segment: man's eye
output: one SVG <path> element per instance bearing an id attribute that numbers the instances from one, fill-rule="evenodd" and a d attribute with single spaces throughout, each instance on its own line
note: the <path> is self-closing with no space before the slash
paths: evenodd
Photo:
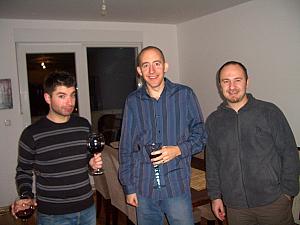
<path id="1" fill-rule="evenodd" d="M 143 64 L 142 67 L 143 69 L 148 68 L 148 64 Z"/>

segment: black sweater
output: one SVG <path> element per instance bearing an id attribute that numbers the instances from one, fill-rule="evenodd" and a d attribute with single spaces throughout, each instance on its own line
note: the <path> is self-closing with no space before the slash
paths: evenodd
<path id="1" fill-rule="evenodd" d="M 26 193 L 32 193 L 32 171 L 36 176 L 36 195 L 39 212 L 51 215 L 59 215 L 78 212 L 87 208 L 93 204 L 93 194 L 90 183 L 88 172 L 88 160 L 89 158 L 86 146 L 86 139 L 90 129 L 90 124 L 86 119 L 79 117 L 72 116 L 67 123 L 55 123 L 44 117 L 24 130 L 19 141 L 19 153 L 16 180 L 19 194 Z"/>
<path id="2" fill-rule="evenodd" d="M 268 204 L 274 201 L 282 194 L 286 194 L 294 197 L 299 191 L 299 159 L 296 144 L 291 130 L 286 119 L 283 114 L 274 104 L 258 100 L 248 94 L 248 102 L 237 113 L 232 109 L 227 107 L 225 102 L 219 106 L 217 110 L 210 115 L 207 119 L 206 124 L 208 135 L 207 155 L 206 159 L 207 179 L 207 186 L 210 198 L 213 199 L 222 198 L 227 206 L 233 208 L 241 208 L 256 207 Z"/>

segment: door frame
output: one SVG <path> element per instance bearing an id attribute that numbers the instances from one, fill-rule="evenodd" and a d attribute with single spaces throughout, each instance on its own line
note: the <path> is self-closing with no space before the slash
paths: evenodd
<path id="1" fill-rule="evenodd" d="M 16 43 L 17 62 L 20 96 L 20 112 L 22 117 L 23 123 L 23 127 L 26 127 L 31 124 L 30 102 L 29 97 L 27 67 L 26 54 L 31 53 L 75 53 L 75 66 L 77 85 L 79 115 L 85 117 L 90 121 L 91 119 L 90 111 L 89 90 L 87 75 L 88 73 L 87 65 L 86 48 L 80 43 L 23 43 L 19 42 L 21 43 Z"/>
<path id="2" fill-rule="evenodd" d="M 45 42 L 41 43 L 16 42 L 16 47 L 17 63 L 19 84 L 20 104 L 20 111 L 22 118 L 24 128 L 31 124 L 30 102 L 29 97 L 27 68 L 26 55 L 28 53 L 75 53 L 75 69 L 76 73 L 78 101 L 79 115 L 88 119 L 91 124 L 91 112 L 90 108 L 89 87 L 88 75 L 87 52 L 87 47 L 133 47 L 137 48 L 137 54 L 141 51 L 142 47 L 142 42 L 77 42 L 71 43 L 61 42 L 49 43 Z"/>

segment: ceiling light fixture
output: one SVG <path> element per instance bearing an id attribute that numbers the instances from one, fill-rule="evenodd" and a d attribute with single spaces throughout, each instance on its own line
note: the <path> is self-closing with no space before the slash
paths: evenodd
<path id="1" fill-rule="evenodd" d="M 41 62 L 41 67 L 44 69 L 46 69 L 46 66 L 44 62 Z"/>
<path id="2" fill-rule="evenodd" d="M 107 6 L 105 2 L 105 0 L 102 0 L 101 9 L 101 15 L 103 16 L 107 15 Z"/>

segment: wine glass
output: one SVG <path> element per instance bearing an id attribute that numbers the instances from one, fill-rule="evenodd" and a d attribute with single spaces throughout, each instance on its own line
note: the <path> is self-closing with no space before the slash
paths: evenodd
<path id="1" fill-rule="evenodd" d="M 161 149 L 162 145 L 161 143 L 151 143 L 146 145 L 146 150 L 148 154 L 150 159 L 156 158 L 157 157 L 161 155 L 161 153 L 157 154 L 151 154 L 151 153 L 160 149 Z M 159 165 L 153 165 L 154 169 L 154 172 L 156 184 L 155 184 L 154 188 L 161 188 L 162 184 L 161 186 L 160 172 Z"/>
<path id="2" fill-rule="evenodd" d="M 159 154 L 151 154 L 151 153 L 160 149 L 161 149 L 161 143 L 150 143 L 152 144 L 147 144 L 146 146 L 146 150 L 150 158 L 151 159 L 155 158 L 161 155 L 161 153 Z M 157 166 L 156 164 L 155 166 Z"/>
<path id="3" fill-rule="evenodd" d="M 14 211 L 15 209 L 15 216 L 22 220 L 22 224 L 27 224 L 29 218 L 34 214 L 35 208 L 34 202 L 32 198 L 30 196 L 26 195 L 21 195 L 15 202 Z"/>
<path id="4" fill-rule="evenodd" d="M 99 133 L 90 133 L 88 136 L 87 143 L 87 147 L 89 152 L 93 155 L 93 154 L 102 152 L 103 148 L 104 150 L 105 140 L 103 134 Z M 93 176 L 98 175 L 102 175 L 104 172 L 105 171 L 101 168 L 98 168 L 92 172 L 92 174 Z"/>

